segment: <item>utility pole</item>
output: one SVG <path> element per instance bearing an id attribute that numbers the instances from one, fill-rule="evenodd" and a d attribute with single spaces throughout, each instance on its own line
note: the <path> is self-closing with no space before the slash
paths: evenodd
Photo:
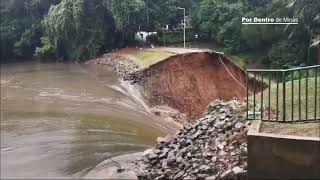
<path id="1" fill-rule="evenodd" d="M 165 26 L 163 29 L 163 45 L 165 48 Z"/>
<path id="2" fill-rule="evenodd" d="M 318 65 L 320 65 L 320 46 L 316 49 L 318 49 Z"/>
<path id="3" fill-rule="evenodd" d="M 184 48 L 186 48 L 186 15 L 185 8 L 177 7 L 177 9 L 183 10 L 184 14 L 184 22 L 183 20 L 184 28 Z"/>
<path id="4" fill-rule="evenodd" d="M 164 24 L 163 28 L 162 26 L 163 36 L 163 45 L 165 48 L 166 45 L 165 32 L 166 31 L 168 30 L 168 25 Z"/>

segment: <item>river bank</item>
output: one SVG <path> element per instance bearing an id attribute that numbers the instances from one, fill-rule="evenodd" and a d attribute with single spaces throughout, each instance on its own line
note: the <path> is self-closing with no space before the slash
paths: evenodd
<path id="1" fill-rule="evenodd" d="M 116 157 L 105 161 L 90 173 L 91 177 L 95 174 L 108 179 L 112 178 L 149 179 L 246 179 L 246 159 L 246 132 L 249 125 L 243 118 L 245 106 L 240 100 L 230 100 L 234 97 L 241 100 L 245 92 L 243 86 L 245 78 L 242 70 L 228 60 L 223 54 L 202 52 L 172 56 L 164 62 L 160 62 L 147 68 L 140 66 L 128 57 L 112 53 L 86 62 L 86 64 L 96 64 L 105 65 L 115 70 L 118 76 L 140 90 L 150 106 L 151 112 L 162 120 L 179 122 L 182 126 L 175 135 L 157 139 L 157 143 L 153 148 L 141 153 Z M 200 81 L 191 85 L 197 89 L 187 96 L 181 92 L 186 84 L 181 86 L 176 80 L 186 83 L 197 77 Z M 177 76 L 168 71 L 161 71 L 171 67 L 174 74 L 175 69 L 181 65 L 180 61 L 187 63 L 181 68 L 183 72 L 190 70 L 189 75 Z M 173 80 L 178 88 L 175 93 L 169 86 L 174 87 L 173 83 L 168 86 L 169 90 L 167 94 L 162 94 L 167 90 L 162 84 Z M 219 97 L 232 101 L 226 102 L 216 100 L 208 106 L 209 102 Z M 190 98 L 185 102 L 171 97 Z M 197 96 L 202 99 L 189 100 L 192 96 Z M 159 74 L 166 74 L 177 78 L 164 77 Z M 233 91 L 225 91 L 232 85 Z M 191 67 L 200 71 L 190 71 Z M 216 84 L 219 80 L 224 83 Z M 203 69 L 206 65 L 210 69 Z M 216 87 L 210 90 L 210 86 Z M 187 114 L 180 112 L 192 112 Z M 178 104 L 183 105 L 184 109 Z"/>
<path id="2" fill-rule="evenodd" d="M 171 116 L 178 122 L 191 122 L 201 117 L 203 111 L 210 102 L 216 99 L 222 99 L 227 101 L 236 98 L 240 100 L 244 100 L 246 96 L 246 86 L 248 85 L 250 91 L 254 83 L 259 84 L 261 83 L 249 80 L 248 84 L 245 71 L 238 66 L 229 58 L 221 52 L 198 50 L 190 49 L 190 53 L 186 48 L 186 53 L 173 55 L 163 60 L 150 65 L 146 67 L 142 65 L 137 64 L 136 61 L 126 54 L 121 54 L 122 50 L 116 53 L 115 52 L 103 55 L 102 57 L 87 61 L 86 64 L 99 64 L 108 66 L 115 70 L 122 79 L 129 82 L 137 88 L 141 94 L 145 102 L 149 107 L 161 110 L 169 108 L 156 108 L 159 107 L 168 107 L 175 109 L 184 115 Z M 255 90 L 259 92 L 260 88 Z M 185 116 L 186 118 L 178 119 Z M 179 48 L 175 51 L 179 52 Z"/>
<path id="3" fill-rule="evenodd" d="M 131 59 L 127 56 L 122 56 L 118 54 L 113 53 L 109 53 L 97 58 L 86 61 L 85 64 L 102 65 L 109 67 L 114 70 L 119 77 L 123 80 L 128 82 L 137 89 L 142 91 L 142 87 L 137 84 L 142 80 L 142 75 L 143 77 L 142 70 L 145 68 L 136 63 Z M 156 106 L 149 107 L 149 111 L 162 120 L 173 123 L 172 122 L 181 127 L 184 123 L 188 122 L 188 118 L 186 114 L 182 113 L 178 110 L 168 106 L 164 105 L 154 105 Z"/>
<path id="4" fill-rule="evenodd" d="M 110 54 L 105 54 L 102 56 L 98 58 L 92 59 L 88 61 L 85 62 L 85 64 L 91 64 L 104 65 L 109 67 L 113 69 L 117 74 L 120 77 L 124 80 L 128 81 L 132 84 L 134 84 L 140 80 L 142 79 L 138 75 L 138 72 L 143 68 L 137 64 L 131 59 L 127 57 L 112 53 L 108 53 Z"/>

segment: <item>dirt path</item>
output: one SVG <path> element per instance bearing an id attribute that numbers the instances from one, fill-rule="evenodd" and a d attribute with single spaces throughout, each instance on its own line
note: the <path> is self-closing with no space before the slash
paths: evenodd
<path id="1" fill-rule="evenodd" d="M 188 53 L 195 52 L 204 52 L 208 51 L 208 50 L 193 48 L 183 48 L 165 47 L 146 48 L 141 47 L 138 47 L 134 48 L 124 48 L 113 52 L 108 54 L 112 54 L 119 55 L 125 57 L 129 59 L 136 60 L 136 56 L 138 53 L 146 51 L 151 52 L 163 52 L 172 53 L 172 55 Z"/>
<path id="2" fill-rule="evenodd" d="M 157 48 L 149 48 L 144 50 L 149 51 L 156 51 L 167 52 L 175 54 L 181 54 L 195 52 L 205 52 L 209 50 L 198 49 L 194 48 L 182 48 L 166 47 L 159 47 Z"/>

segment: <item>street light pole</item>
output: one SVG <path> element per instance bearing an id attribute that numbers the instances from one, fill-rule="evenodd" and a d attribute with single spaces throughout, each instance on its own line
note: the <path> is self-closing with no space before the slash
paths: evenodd
<path id="1" fill-rule="evenodd" d="M 185 8 L 178 7 L 178 9 L 183 10 L 184 14 L 184 22 L 183 20 L 184 28 L 184 48 L 186 48 L 186 15 Z"/>

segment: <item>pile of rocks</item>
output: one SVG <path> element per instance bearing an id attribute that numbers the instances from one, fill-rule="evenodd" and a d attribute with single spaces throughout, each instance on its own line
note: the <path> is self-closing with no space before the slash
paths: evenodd
<path id="1" fill-rule="evenodd" d="M 110 53 L 102 56 L 98 58 L 87 61 L 86 64 L 98 64 L 105 65 L 112 68 L 115 72 L 125 80 L 131 82 L 129 83 L 134 84 L 140 81 L 141 81 L 140 73 L 139 72 L 142 68 L 135 63 L 131 60 L 119 55 Z"/>
<path id="2" fill-rule="evenodd" d="M 192 124 L 186 124 L 174 137 L 158 138 L 157 143 L 155 147 L 144 152 L 144 156 L 136 161 L 135 164 L 143 168 L 138 174 L 139 179 L 246 179 L 247 161 L 247 149 L 246 136 L 247 128 L 250 123 L 243 120 L 245 104 L 235 100 L 228 102 L 223 102 L 218 100 L 209 105 L 204 117 Z"/>

